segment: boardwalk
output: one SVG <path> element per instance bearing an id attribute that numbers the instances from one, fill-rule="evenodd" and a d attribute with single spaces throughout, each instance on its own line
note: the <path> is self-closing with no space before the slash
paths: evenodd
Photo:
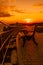
<path id="1" fill-rule="evenodd" d="M 18 30 L 18 28 L 17 29 L 13 29 L 13 31 L 8 35 L 4 42 L 3 42 L 3 45 L 0 47 L 0 52 L 1 50 L 5 49 L 5 51 L 3 52 L 4 54 L 3 54 L 2 63 L 1 60 L 0 60 L 0 65 L 43 65 L 43 33 L 37 33 L 37 32 L 35 33 L 35 38 L 37 43 L 38 43 L 38 47 L 34 43 L 32 40 L 28 41 L 26 40 L 26 43 L 24 47 L 22 47 L 23 42 L 22 39 L 19 40 L 19 38 L 18 38 L 18 33 L 19 33 L 20 29 Z M 3 46 L 4 46 L 4 49 Z M 6 45 L 6 44 L 8 44 Z M 8 42 L 7 42 L 8 41 Z M 1 53 L 0 53 L 1 54 Z M 1 58 L 0 59 L 1 59 Z"/>

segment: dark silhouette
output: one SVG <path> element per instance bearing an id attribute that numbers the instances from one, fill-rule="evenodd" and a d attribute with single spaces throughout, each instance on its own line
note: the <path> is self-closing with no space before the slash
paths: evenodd
<path id="1" fill-rule="evenodd" d="M 4 31 L 6 31 L 6 27 L 4 25 L 3 30 Z"/>
<path id="2" fill-rule="evenodd" d="M 28 31 L 24 31 L 25 36 L 23 36 L 23 48 L 26 42 L 27 39 L 28 41 L 33 40 L 34 43 L 37 47 L 38 45 L 38 44 L 35 39 L 35 37 L 34 37 L 37 25 L 36 24 L 32 35 L 31 36 L 26 34 L 28 34 Z"/>

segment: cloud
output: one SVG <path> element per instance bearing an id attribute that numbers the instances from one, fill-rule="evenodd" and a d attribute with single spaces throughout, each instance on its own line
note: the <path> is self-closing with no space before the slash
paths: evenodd
<path id="1" fill-rule="evenodd" d="M 25 12 L 19 9 L 18 8 L 15 4 L 15 7 L 11 6 L 11 11 L 14 12 L 21 13 L 25 13 Z"/>
<path id="2" fill-rule="evenodd" d="M 40 11 L 40 13 L 43 13 L 43 11 Z"/>
<path id="3" fill-rule="evenodd" d="M 10 11 L 20 13 L 26 13 L 24 11 L 17 9 L 19 8 L 15 8 Z"/>
<path id="4" fill-rule="evenodd" d="M 15 0 L 0 0 L 0 4 L 4 6 L 15 6 Z"/>
<path id="5" fill-rule="evenodd" d="M 32 14 L 32 12 L 28 11 L 29 12 L 21 10 L 17 8 L 13 9 L 11 9 L 11 12 L 14 12 L 22 14 Z"/>
<path id="6" fill-rule="evenodd" d="M 43 4 L 35 4 L 32 6 L 34 6 L 38 7 L 43 6 Z"/>
<path id="7" fill-rule="evenodd" d="M 15 12 L 20 13 L 25 13 L 23 11 L 19 10 L 15 10 Z"/>
<path id="8" fill-rule="evenodd" d="M 11 16 L 9 13 L 1 12 L 0 13 L 0 17 L 7 17 Z"/>

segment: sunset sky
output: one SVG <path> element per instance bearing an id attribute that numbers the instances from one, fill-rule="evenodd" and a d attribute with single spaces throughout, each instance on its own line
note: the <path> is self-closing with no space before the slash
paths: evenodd
<path id="1" fill-rule="evenodd" d="M 32 21 L 30 22 L 37 21 L 43 21 L 43 0 L 0 0 L 0 20 L 4 21 L 8 23 L 11 23 L 11 21 L 15 22 L 16 21 L 20 21 L 20 20 L 29 22 Z"/>

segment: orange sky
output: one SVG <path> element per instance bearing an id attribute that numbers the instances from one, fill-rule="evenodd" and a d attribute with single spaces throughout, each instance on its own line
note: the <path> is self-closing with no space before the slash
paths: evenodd
<path id="1" fill-rule="evenodd" d="M 31 19 L 30 21 L 34 22 L 33 21 L 39 20 L 40 21 L 40 20 L 43 20 L 43 0 L 0 0 L 0 13 L 2 14 L 0 15 L 0 20 L 2 20 L 8 23 L 11 23 L 12 20 L 14 23 L 15 21 L 24 20 L 25 21 L 25 20 L 28 20 L 29 21 L 29 19 Z M 10 16 L 7 16 L 8 13 Z M 2 16 L 1 16 L 2 15 Z"/>

